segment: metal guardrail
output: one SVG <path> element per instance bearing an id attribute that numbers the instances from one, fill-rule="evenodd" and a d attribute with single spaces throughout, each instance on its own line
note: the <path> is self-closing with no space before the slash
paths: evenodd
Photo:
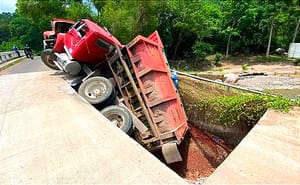
<path id="1" fill-rule="evenodd" d="M 0 52 L 0 64 L 1 64 L 13 59 L 18 58 L 18 54 L 14 51 L 7 51 L 3 52 Z M 19 50 L 20 56 L 21 57 L 25 55 L 24 51 L 23 50 Z"/>
<path id="2" fill-rule="evenodd" d="M 173 70 L 170 70 L 176 72 L 177 74 L 185 76 L 191 78 L 207 82 L 220 85 L 225 86 L 229 88 L 232 88 L 244 91 L 253 93 L 263 95 L 275 97 L 278 97 L 278 95 L 271 94 L 260 91 L 247 88 L 234 85 L 228 84 L 229 83 L 220 82 L 216 81 L 201 77 L 193 75 L 192 75 L 185 73 Z"/>

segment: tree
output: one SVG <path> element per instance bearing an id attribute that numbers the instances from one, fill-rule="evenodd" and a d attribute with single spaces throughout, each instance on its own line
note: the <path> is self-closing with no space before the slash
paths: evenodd
<path id="1" fill-rule="evenodd" d="M 121 41 L 126 43 L 133 39 L 137 34 L 147 35 L 156 29 L 158 22 L 156 15 L 154 10 L 155 10 L 154 6 L 156 5 L 156 1 L 149 1 L 143 0 L 145 1 L 134 0 L 130 1 L 124 0 L 112 0 L 104 2 L 97 4 L 96 2 L 96 7 L 100 9 L 100 21 L 102 25 L 108 27 L 110 31 L 120 39 Z M 97 7 L 101 5 L 103 7 Z"/>
<path id="2" fill-rule="evenodd" d="M 292 41 L 292 43 L 294 43 L 296 39 L 299 29 L 300 20 L 300 16 L 297 22 L 297 23 L 294 34 Z"/>
<path id="3" fill-rule="evenodd" d="M 211 44 L 205 42 L 208 42 L 218 28 L 221 14 L 220 10 L 218 7 L 219 1 L 216 3 L 208 1 L 192 0 L 175 0 L 171 1 L 160 2 L 160 3 L 157 9 L 157 14 L 159 22 L 158 29 L 162 36 L 165 44 L 167 46 L 167 50 L 169 50 L 169 56 L 171 53 L 174 60 L 177 56 L 188 55 L 191 53 L 192 49 L 194 54 L 200 56 L 199 54 L 201 53 L 208 48 L 212 48 Z M 204 45 L 208 47 L 201 52 L 201 49 Z M 191 47 L 196 43 L 197 41 L 197 46 Z"/>
<path id="4" fill-rule="evenodd" d="M 89 4 L 82 4 L 82 2 L 80 1 L 71 1 L 65 9 L 66 13 L 66 15 L 65 17 L 72 20 L 76 20 L 80 19 L 85 18 L 93 20 L 94 19 L 96 15 L 95 16 L 91 10 L 91 5 Z"/>
<path id="5" fill-rule="evenodd" d="M 227 44 L 226 51 L 227 56 L 231 47 L 231 51 L 246 53 L 255 52 L 270 51 L 272 47 L 287 47 L 289 38 L 291 39 L 291 24 L 294 25 L 295 21 L 295 14 L 291 12 L 289 7 L 295 7 L 295 1 L 284 1 L 284 0 L 273 2 L 275 1 L 265 0 L 262 1 L 258 0 L 225 0 L 222 4 L 223 19 L 221 28 L 219 34 L 227 36 Z"/>
<path id="6" fill-rule="evenodd" d="M 12 14 L 10 13 L 1 13 L 0 16 L 0 43 L 2 43 L 4 41 L 8 41 L 11 37 L 11 35 L 8 28 L 8 25 L 12 18 Z"/>
<path id="7" fill-rule="evenodd" d="M 18 0 L 16 5 L 17 7 L 16 12 L 21 16 L 23 16 L 32 20 L 39 28 L 41 30 L 49 29 L 50 27 L 50 21 L 55 17 L 64 17 L 66 14 L 65 9 L 66 5 L 64 1 L 58 0 L 45 1 L 43 0 Z"/>
<path id="8" fill-rule="evenodd" d="M 269 24 L 269 36 L 267 48 L 266 53 L 266 57 L 268 57 L 270 52 L 270 49 L 272 41 L 273 33 L 273 29 L 276 29 L 277 33 L 277 37 L 276 38 L 277 42 L 281 40 L 283 37 L 279 34 L 284 30 L 289 30 L 289 31 L 288 35 L 292 35 L 289 33 L 291 33 L 289 27 L 289 22 L 294 22 L 293 19 L 295 19 L 295 13 L 292 8 L 296 5 L 296 2 L 292 0 L 290 1 L 283 0 L 274 2 L 269 0 L 266 0 L 264 3 L 266 4 L 265 9 L 266 9 L 265 14 L 266 12 L 265 18 Z"/>
<path id="9" fill-rule="evenodd" d="M 41 34 L 37 34 L 35 33 L 39 33 L 38 25 L 37 25 L 31 20 L 25 17 L 15 15 L 13 20 L 9 23 L 9 29 L 11 33 L 13 42 L 19 42 L 18 47 L 22 48 L 27 44 L 31 46 L 33 50 L 41 50 L 42 48 L 42 36 Z"/>
<path id="10" fill-rule="evenodd" d="M 157 15 L 155 11 L 157 6 L 157 1 L 141 0 L 137 0 L 136 3 L 136 10 L 137 10 L 135 15 L 136 19 L 136 21 L 133 28 L 133 34 L 136 35 L 140 34 L 147 35 L 151 34 L 157 27 L 158 25 L 158 20 Z"/>

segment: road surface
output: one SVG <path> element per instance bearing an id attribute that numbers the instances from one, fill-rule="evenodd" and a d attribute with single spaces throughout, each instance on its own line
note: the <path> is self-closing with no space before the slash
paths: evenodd
<path id="1" fill-rule="evenodd" d="M 27 59 L 27 58 L 22 62 L 19 63 L 4 70 L 0 73 L 2 75 L 11 74 L 24 73 L 35 72 L 46 71 L 51 70 L 46 66 L 45 66 L 41 60 L 40 56 L 35 56 L 33 60 L 31 59 Z"/>
<path id="2" fill-rule="evenodd" d="M 35 57 L 35 60 L 27 59 L 1 72 L 0 81 L 0 178 L 0 184 L 65 184 L 69 183 L 90 184 L 100 183 L 108 184 L 187 184 L 185 181 L 137 143 L 113 125 L 95 109 L 78 95 L 66 82 L 62 76 L 47 68 L 41 61 L 40 57 Z"/>

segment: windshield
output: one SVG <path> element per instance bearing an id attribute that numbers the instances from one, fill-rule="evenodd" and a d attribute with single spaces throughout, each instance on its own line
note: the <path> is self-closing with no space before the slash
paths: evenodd
<path id="1" fill-rule="evenodd" d="M 89 29 L 83 21 L 80 21 L 76 23 L 76 25 L 75 23 L 73 27 L 77 32 L 81 38 L 86 35 L 89 31 Z"/>

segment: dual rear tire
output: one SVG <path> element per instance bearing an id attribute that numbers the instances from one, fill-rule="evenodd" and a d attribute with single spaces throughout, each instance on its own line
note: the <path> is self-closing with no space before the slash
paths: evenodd
<path id="1" fill-rule="evenodd" d="M 124 132 L 129 135 L 132 133 L 133 123 L 132 117 L 129 111 L 125 108 L 121 106 L 116 105 L 112 105 L 107 107 L 102 110 L 101 111 L 102 114 L 115 125 Z"/>
<path id="2" fill-rule="evenodd" d="M 111 81 L 103 77 L 98 76 L 96 77 L 92 77 L 83 82 L 78 89 L 78 93 L 86 100 L 97 108 L 102 109 L 101 112 L 106 118 L 123 131 L 128 134 L 131 134 L 132 130 L 133 120 L 132 122 L 132 117 L 129 111 L 124 107 L 113 105 L 116 97 L 113 85 L 112 85 Z"/>
<path id="3" fill-rule="evenodd" d="M 78 93 L 91 104 L 96 105 L 105 103 L 113 94 L 114 89 L 112 84 L 108 79 L 103 77 L 98 76 L 96 77 L 92 77 L 86 80 L 79 86 Z"/>

